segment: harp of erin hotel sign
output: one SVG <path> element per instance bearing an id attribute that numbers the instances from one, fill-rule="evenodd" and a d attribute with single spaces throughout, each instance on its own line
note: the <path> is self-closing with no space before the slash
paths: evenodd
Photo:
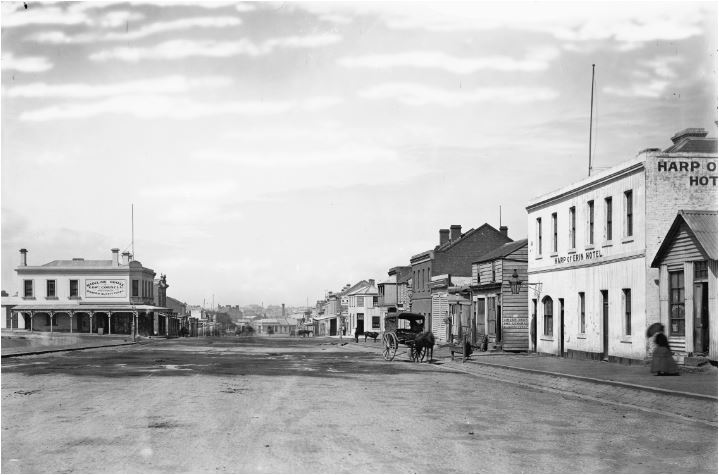
<path id="1" fill-rule="evenodd" d="M 106 297 L 127 297 L 127 281 L 123 279 L 89 279 L 85 281 L 85 289 L 87 297 L 101 298 Z"/>

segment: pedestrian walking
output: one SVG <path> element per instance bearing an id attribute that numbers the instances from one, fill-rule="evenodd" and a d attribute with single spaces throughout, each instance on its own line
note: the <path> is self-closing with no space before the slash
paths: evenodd
<path id="1" fill-rule="evenodd" d="M 656 374 L 658 376 L 670 376 L 679 375 L 679 369 L 672 355 L 668 340 L 664 333 L 657 333 L 654 338 L 656 347 L 653 353 L 651 367 L 651 372 Z"/>
<path id="2" fill-rule="evenodd" d="M 356 343 L 358 343 L 358 340 L 359 332 L 358 328 L 355 329 L 354 338 Z"/>

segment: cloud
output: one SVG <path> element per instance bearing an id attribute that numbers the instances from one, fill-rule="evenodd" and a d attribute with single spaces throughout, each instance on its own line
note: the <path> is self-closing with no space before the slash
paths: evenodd
<path id="1" fill-rule="evenodd" d="M 511 103 L 523 103 L 552 100 L 559 96 L 558 92 L 552 89 L 540 87 L 501 87 L 479 88 L 472 91 L 468 90 L 458 90 L 452 91 L 436 88 L 414 83 L 388 83 L 371 87 L 359 92 L 360 96 L 368 99 L 395 100 L 405 104 L 414 106 L 427 105 L 434 105 L 452 107 L 458 107 L 469 103 L 488 102 Z"/>
<path id="2" fill-rule="evenodd" d="M 9 97 L 40 98 L 103 98 L 108 96 L 142 94 L 171 94 L 184 93 L 194 89 L 222 87 L 230 85 L 232 80 L 226 77 L 215 77 L 189 78 L 181 76 L 166 76 L 168 77 L 155 78 L 118 83 L 100 84 L 77 83 L 73 84 L 57 84 L 35 83 L 8 88 L 5 94 Z"/>
<path id="3" fill-rule="evenodd" d="M 553 47 L 535 50 L 524 59 L 516 59 L 505 56 L 494 56 L 479 58 L 461 58 L 437 51 L 419 51 L 399 53 L 379 54 L 354 57 L 345 57 L 338 60 L 339 65 L 350 68 L 363 68 L 384 69 L 402 67 L 431 68 L 442 69 L 452 73 L 461 74 L 468 74 L 483 70 L 511 71 L 528 72 L 546 70 L 549 66 L 549 62 L 559 56 L 559 51 Z"/>
<path id="4" fill-rule="evenodd" d="M 94 61 L 105 61 L 114 59 L 129 62 L 136 62 L 141 60 L 154 59 L 168 60 L 183 59 L 190 57 L 211 57 L 218 58 L 242 55 L 255 57 L 268 54 L 277 48 L 312 48 L 330 45 L 341 40 L 341 36 L 333 33 L 320 34 L 269 39 L 258 45 L 246 39 L 242 39 L 238 41 L 190 40 L 174 40 L 161 43 L 151 47 L 121 47 L 104 50 L 91 54 L 90 59 Z"/>
<path id="5" fill-rule="evenodd" d="M 411 8 L 404 2 L 316 2 L 297 6 L 318 15 L 340 15 L 352 17 L 365 16 L 375 17 L 390 29 L 405 30 L 411 29 L 441 32 L 510 29 L 548 34 L 558 39 L 575 42 L 612 39 L 628 48 L 653 41 L 669 41 L 683 39 L 703 34 L 702 25 L 706 17 L 716 17 L 716 8 L 711 2 L 697 3 L 685 8 L 679 8 L 676 3 L 636 2 L 609 3 L 588 1 L 555 3 L 552 9 L 553 2 L 479 2 L 436 2 L 412 3 Z M 607 7 L 613 4 L 618 8 Z"/>
<path id="6" fill-rule="evenodd" d="M 636 63 L 636 68 L 631 74 L 632 79 L 628 85 L 613 84 L 606 86 L 601 90 L 605 93 L 619 97 L 654 98 L 658 98 L 665 94 L 666 89 L 680 76 L 675 68 L 680 67 L 684 61 L 681 57 L 671 56 L 666 56 L 649 59 L 641 60 Z"/>
<path id="7" fill-rule="evenodd" d="M 118 94 L 99 101 L 61 104 L 23 112 L 20 116 L 20 120 L 34 122 L 71 119 L 83 119 L 108 114 L 124 114 L 143 119 L 155 119 L 159 118 L 185 120 L 222 115 L 230 115 L 251 117 L 268 116 L 287 113 L 293 110 L 317 111 L 318 103 L 323 103 L 326 108 L 334 103 L 323 97 L 315 101 L 311 98 L 301 101 L 244 101 L 200 102 L 182 97 L 174 97 L 148 93 L 134 93 L 128 94 L 120 93 L 121 87 L 117 87 L 111 91 Z M 75 84 L 65 92 L 69 94 L 81 94 Z M 103 89 L 93 89 L 90 93 L 95 97 Z M 131 89 L 133 83 L 125 83 L 124 88 Z M 160 87 L 158 83 L 152 87 Z"/>
<path id="8" fill-rule="evenodd" d="M 42 72 L 52 69 L 55 65 L 46 58 L 42 57 L 27 57 L 17 58 L 11 53 L 4 53 L 2 57 L 1 65 L 3 70 L 12 70 L 29 73 Z"/>
<path id="9" fill-rule="evenodd" d="M 22 8 L 22 2 L 12 2 L 20 5 L 12 10 L 3 8 L 2 23 L 2 28 L 7 28 L 20 27 L 30 25 L 46 25 L 50 24 L 63 25 L 70 25 L 87 24 L 91 21 L 85 13 L 86 12 L 52 6 L 37 7 L 39 4 L 30 3 L 29 8 L 27 9 Z"/>
<path id="10" fill-rule="evenodd" d="M 177 31 L 187 30 L 195 28 L 224 28 L 241 25 L 243 21 L 236 17 L 205 17 L 185 18 L 169 21 L 151 23 L 136 29 L 99 33 L 84 33 L 71 36 L 61 31 L 54 31 L 40 32 L 30 35 L 26 39 L 37 43 L 56 44 L 83 44 L 101 41 L 126 41 L 139 39 L 158 34 Z M 125 25 L 124 20 L 120 24 Z"/>
<path id="11" fill-rule="evenodd" d="M 627 86 L 618 87 L 614 86 L 607 86 L 602 89 L 604 93 L 620 97 L 654 98 L 661 97 L 670 83 L 669 81 L 655 79 L 650 81 L 645 81 L 638 83 L 634 83 Z"/>

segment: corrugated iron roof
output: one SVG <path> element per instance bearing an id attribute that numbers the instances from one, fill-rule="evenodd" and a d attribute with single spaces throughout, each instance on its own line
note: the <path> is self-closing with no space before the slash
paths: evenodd
<path id="1" fill-rule="evenodd" d="M 659 267 L 660 263 L 670 246 L 682 223 L 686 224 L 691 234 L 704 254 L 708 259 L 717 260 L 717 211 L 705 210 L 680 210 L 666 235 L 655 256 L 652 262 L 652 267 Z"/>
<path id="2" fill-rule="evenodd" d="M 682 139 L 665 150 L 664 153 L 717 153 L 717 138 L 709 138 L 687 137 Z"/>
<path id="3" fill-rule="evenodd" d="M 113 267 L 113 263 L 112 260 L 94 260 L 76 259 L 71 260 L 55 260 L 48 263 L 42 265 L 41 267 Z"/>
<path id="4" fill-rule="evenodd" d="M 472 263 L 480 262 L 484 262 L 506 256 L 510 254 L 523 247 L 527 246 L 528 241 L 529 240 L 525 239 L 520 240 L 504 244 L 487 253 L 476 260 Z"/>

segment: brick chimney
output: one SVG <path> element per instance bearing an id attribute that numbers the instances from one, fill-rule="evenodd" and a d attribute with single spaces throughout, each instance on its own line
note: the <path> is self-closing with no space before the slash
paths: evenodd
<path id="1" fill-rule="evenodd" d="M 20 249 L 20 266 L 23 267 L 27 266 L 27 250 L 23 248 L 24 249 Z"/>
<path id="2" fill-rule="evenodd" d="M 499 230 L 502 235 L 507 236 L 508 236 L 508 227 L 506 226 L 500 226 Z"/>
<path id="3" fill-rule="evenodd" d="M 117 248 L 113 248 L 111 249 L 112 257 L 112 266 L 115 267 L 119 266 L 119 249 Z"/>
<path id="4" fill-rule="evenodd" d="M 122 253 L 122 264 L 124 265 L 128 265 L 130 260 L 130 252 L 126 252 L 128 251 Z"/>
<path id="5" fill-rule="evenodd" d="M 375 279 L 369 279 L 369 284 L 370 286 L 374 286 L 375 284 Z"/>
<path id="6" fill-rule="evenodd" d="M 455 241 L 459 239 L 461 235 L 461 225 L 451 225 L 450 228 L 450 240 L 454 242 Z"/>
<path id="7" fill-rule="evenodd" d="M 439 232 L 439 244 L 440 246 L 444 244 L 449 241 L 449 233 L 450 233 L 449 229 L 440 229 Z"/>

